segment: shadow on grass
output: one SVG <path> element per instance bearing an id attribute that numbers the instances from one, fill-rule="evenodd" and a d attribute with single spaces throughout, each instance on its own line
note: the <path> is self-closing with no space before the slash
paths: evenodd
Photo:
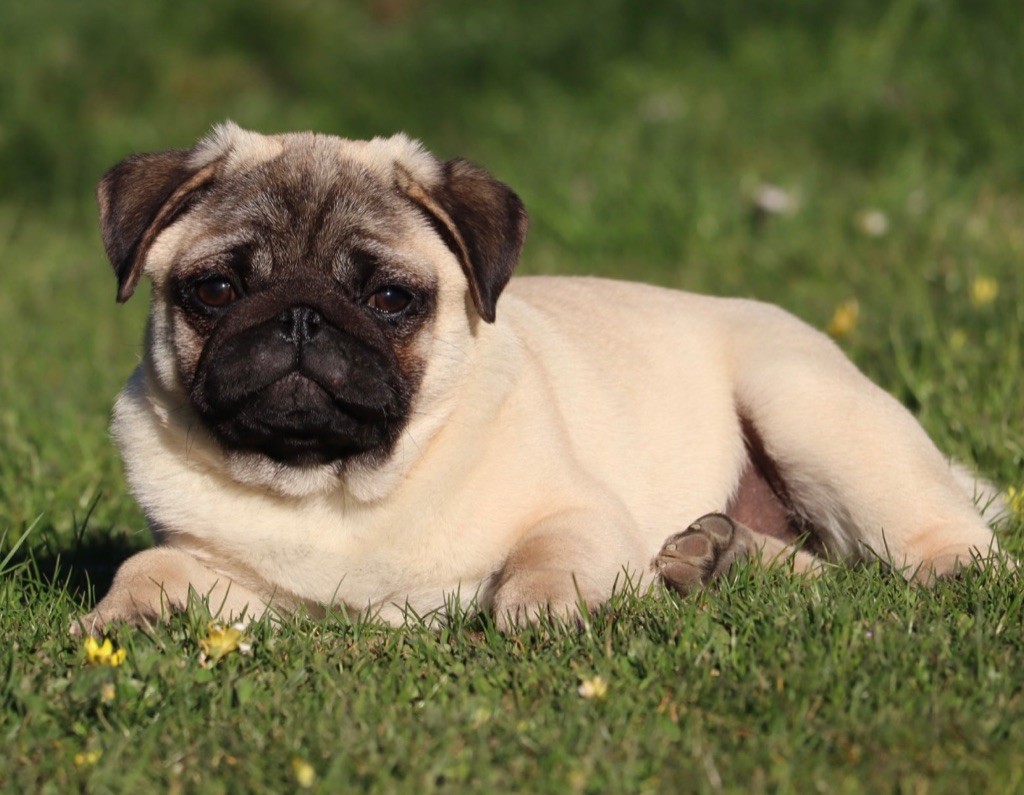
<path id="1" fill-rule="evenodd" d="M 22 555 L 23 562 L 35 572 L 40 580 L 50 586 L 62 588 L 75 599 L 91 605 L 107 592 L 120 565 L 134 553 L 146 547 L 142 544 L 133 544 L 124 539 L 98 538 L 65 550 L 49 551 L 31 550 Z"/>
<path id="2" fill-rule="evenodd" d="M 89 528 L 95 501 L 82 520 L 75 518 L 73 534 L 70 538 L 52 523 L 43 524 L 40 517 L 10 542 L 8 533 L 0 538 L 0 575 L 22 570 L 47 587 L 62 589 L 75 600 L 91 604 L 108 591 L 118 567 L 131 555 L 148 547 L 148 534 L 139 534 L 133 537 L 110 526 L 95 528 Z"/>

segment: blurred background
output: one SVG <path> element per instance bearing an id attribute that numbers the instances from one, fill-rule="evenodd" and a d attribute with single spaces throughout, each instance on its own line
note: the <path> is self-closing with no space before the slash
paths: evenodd
<path id="1" fill-rule="evenodd" d="M 112 400 L 138 359 L 147 294 L 116 307 L 114 280 L 97 235 L 93 187 L 105 170 L 130 152 L 185 147 L 225 118 L 267 133 L 305 128 L 359 138 L 405 130 L 441 157 L 466 156 L 485 165 L 520 193 L 533 216 L 523 273 L 590 273 L 773 301 L 832 334 L 867 372 L 912 408 L 946 452 L 971 462 L 1003 483 L 1022 486 L 1024 397 L 1019 371 L 1024 323 L 1024 17 L 1018 0 L 865 2 L 602 0 L 451 0 L 197 0 L 85 3 L 14 0 L 0 9 L 0 530 L 15 534 L 39 517 L 34 543 L 62 550 L 76 537 L 116 539 L 122 547 L 147 544 L 141 516 L 128 497 L 105 429 Z"/>

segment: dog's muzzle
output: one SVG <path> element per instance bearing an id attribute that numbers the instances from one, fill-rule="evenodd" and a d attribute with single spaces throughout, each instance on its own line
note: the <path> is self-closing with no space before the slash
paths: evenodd
<path id="1" fill-rule="evenodd" d="M 197 368 L 191 397 L 207 425 L 226 447 L 263 453 L 271 458 L 290 464 L 326 463 L 388 446 L 406 413 L 400 369 L 388 346 L 374 336 L 372 327 L 361 329 L 358 319 L 330 317 L 322 308 L 307 303 L 292 305 L 250 324 L 232 323 L 235 328 L 218 329 L 210 339 Z"/>

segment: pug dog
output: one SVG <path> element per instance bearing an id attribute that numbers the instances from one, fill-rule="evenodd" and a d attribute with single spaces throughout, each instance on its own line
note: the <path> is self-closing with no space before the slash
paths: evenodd
<path id="1" fill-rule="evenodd" d="M 813 573 L 830 561 L 884 560 L 908 577 L 925 581 L 995 558 L 999 547 L 975 500 L 997 504 L 992 488 L 946 460 L 906 409 L 862 375 L 828 338 L 780 309 L 754 301 L 704 297 L 642 284 L 581 277 L 511 277 L 527 235 L 527 214 L 517 194 L 479 167 L 461 159 L 440 162 L 404 134 L 362 142 L 309 133 L 264 136 L 227 122 L 189 149 L 129 156 L 104 176 L 98 190 L 103 243 L 117 275 L 119 302 L 128 300 L 144 274 L 153 282 L 143 360 L 115 404 L 112 426 L 132 491 L 146 514 L 156 545 L 127 559 L 97 607 L 77 622 L 78 631 L 96 632 L 112 622 L 147 624 L 200 596 L 221 616 L 243 617 L 338 608 L 390 622 L 443 614 L 453 601 L 489 610 L 504 630 L 550 615 L 572 621 L 622 588 L 661 583 L 685 594 L 702 587 L 743 557 Z"/>

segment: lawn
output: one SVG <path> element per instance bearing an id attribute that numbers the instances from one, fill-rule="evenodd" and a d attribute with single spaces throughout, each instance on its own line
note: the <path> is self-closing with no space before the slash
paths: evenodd
<path id="1" fill-rule="evenodd" d="M 1024 598 L 1019 575 L 995 570 L 920 591 L 878 568 L 834 571 L 811 583 L 743 568 L 696 599 L 619 597 L 579 632 L 548 626 L 503 638 L 484 617 L 459 616 L 443 631 L 415 624 L 394 630 L 340 616 L 248 628 L 252 650 L 200 663 L 209 628 L 201 606 L 150 634 L 122 629 L 112 637 L 124 664 L 92 666 L 66 626 L 105 589 L 118 562 L 150 542 L 105 429 L 113 399 L 139 357 L 146 291 L 122 307 L 97 234 L 93 189 L 103 170 L 130 152 L 186 146 L 225 117 L 265 132 L 310 128 L 359 138 L 405 129 L 441 156 L 469 155 L 517 189 L 533 215 L 522 272 L 598 274 L 775 302 L 836 337 L 859 366 L 912 409 L 942 449 L 1019 495 L 1024 488 L 1024 100 L 1024 27 L 1018 2 L 961 3 L 939 0 L 817 4 L 805 2 L 544 2 L 249 0 L 82 4 L 37 0 L 0 11 L 0 777 L 0 791 L 196 791 L 551 792 L 788 791 L 1011 792 L 1024 790 Z M 1005 547 L 1024 554 L 1024 503 L 1000 532 Z"/>

